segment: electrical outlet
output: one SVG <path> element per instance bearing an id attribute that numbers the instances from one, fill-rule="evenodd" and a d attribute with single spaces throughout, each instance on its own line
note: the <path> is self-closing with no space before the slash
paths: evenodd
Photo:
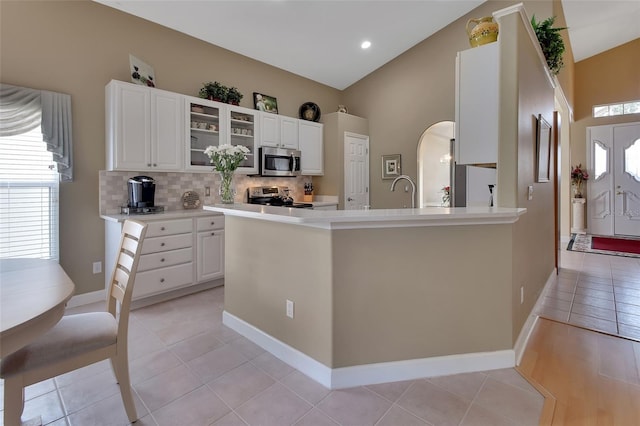
<path id="1" fill-rule="evenodd" d="M 209 196 L 211 195 L 210 192 L 210 188 L 211 187 L 207 186 L 205 188 L 205 196 Z"/>
<path id="2" fill-rule="evenodd" d="M 529 185 L 528 188 L 528 200 L 532 200 L 533 198 L 533 185 Z"/>
<path id="3" fill-rule="evenodd" d="M 524 302 L 524 286 L 521 286 L 520 293 L 520 303 L 523 304 Z"/>
<path id="4" fill-rule="evenodd" d="M 98 274 L 102 272 L 102 262 L 98 261 L 93 263 L 93 274 Z"/>
<path id="5" fill-rule="evenodd" d="M 286 313 L 287 317 L 292 318 L 294 318 L 294 302 L 290 300 L 287 299 L 286 302 Z"/>

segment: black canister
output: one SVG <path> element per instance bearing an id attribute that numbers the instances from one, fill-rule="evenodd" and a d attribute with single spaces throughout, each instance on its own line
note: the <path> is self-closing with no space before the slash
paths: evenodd
<path id="1" fill-rule="evenodd" d="M 146 176 L 136 176 L 128 179 L 128 191 L 129 199 L 128 201 L 129 207 L 154 207 L 155 187 L 155 182 L 153 178 Z"/>

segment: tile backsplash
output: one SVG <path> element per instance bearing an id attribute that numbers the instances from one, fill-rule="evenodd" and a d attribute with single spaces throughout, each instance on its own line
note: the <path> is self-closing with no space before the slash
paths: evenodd
<path id="1" fill-rule="evenodd" d="M 194 191 L 199 195 L 203 205 L 219 203 L 218 189 L 220 181 L 219 175 L 215 172 L 207 173 L 172 172 L 138 172 L 107 171 L 101 170 L 99 174 L 99 214 L 119 214 L 121 206 L 126 206 L 128 199 L 128 189 L 127 182 L 130 177 L 142 175 L 154 178 L 156 184 L 155 197 L 155 205 L 164 206 L 166 210 L 182 210 L 182 195 L 187 191 Z M 265 185 L 286 186 L 291 190 L 291 195 L 295 201 L 302 201 L 304 193 L 304 183 L 313 181 L 310 176 L 290 178 L 269 178 L 240 175 L 236 174 L 234 178 L 234 184 L 237 192 L 235 202 L 247 202 L 247 188 L 251 186 L 261 186 Z M 205 196 L 205 189 L 208 185 L 211 196 Z"/>

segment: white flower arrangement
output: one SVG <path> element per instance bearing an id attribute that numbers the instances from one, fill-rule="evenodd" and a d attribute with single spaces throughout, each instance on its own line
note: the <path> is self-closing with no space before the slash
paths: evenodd
<path id="1" fill-rule="evenodd" d="M 228 172 L 232 172 L 236 170 L 241 162 L 247 158 L 245 155 L 251 151 L 243 145 L 237 145 L 224 144 L 217 146 L 208 146 L 203 153 L 208 156 L 216 171 L 223 173 Z"/>

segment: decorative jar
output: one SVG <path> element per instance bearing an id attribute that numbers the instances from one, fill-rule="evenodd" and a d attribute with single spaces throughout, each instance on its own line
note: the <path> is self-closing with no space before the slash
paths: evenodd
<path id="1" fill-rule="evenodd" d="M 499 30 L 498 24 L 494 22 L 492 16 L 474 19 L 470 19 L 467 23 L 466 28 L 471 47 L 476 47 L 497 41 Z M 473 23 L 477 24 L 470 29 L 469 26 Z"/>

